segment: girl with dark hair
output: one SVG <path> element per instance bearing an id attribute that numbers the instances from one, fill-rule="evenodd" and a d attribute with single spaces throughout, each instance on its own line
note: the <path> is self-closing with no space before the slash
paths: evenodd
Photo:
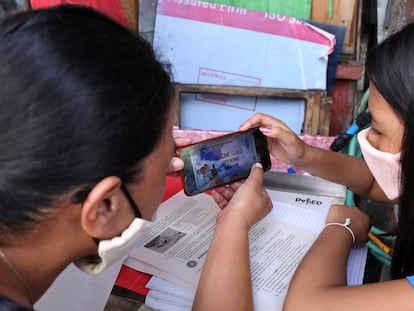
<path id="1" fill-rule="evenodd" d="M 165 175 L 183 168 L 181 159 L 173 157 L 175 145 L 172 135 L 173 89 L 169 74 L 157 59 L 148 43 L 108 18 L 86 8 L 64 6 L 43 10 L 17 13 L 0 21 L 0 294 L 0 310 L 29 310 L 67 265 L 73 262 L 82 270 L 91 274 L 98 273 L 114 262 L 125 257 L 148 228 L 164 193 Z M 219 191 L 213 196 L 222 209 L 206 265 L 213 272 L 214 286 L 205 278 L 200 282 L 201 296 L 196 302 L 210 311 L 234 299 L 235 304 L 251 305 L 248 247 L 248 229 L 270 211 L 272 204 L 262 185 L 263 171 L 260 165 L 254 165 L 250 176 L 243 185 L 236 184 Z M 246 284 L 245 298 L 237 300 L 230 296 L 214 300 L 208 299 L 222 290 L 224 295 L 231 290 L 232 285 L 241 281 Z M 214 273 L 221 269 L 236 271 L 235 275 Z M 233 190 L 241 186 L 232 199 Z"/>
<path id="2" fill-rule="evenodd" d="M 244 130 L 259 125 L 263 133 L 269 138 L 271 153 L 281 161 L 298 166 L 310 173 L 347 186 L 354 192 L 383 202 L 398 203 L 399 207 L 397 238 L 392 261 L 392 280 L 378 283 L 350 287 L 346 287 L 346 274 L 347 260 L 351 247 L 366 243 L 369 226 L 368 216 L 355 207 L 336 205 L 332 206 L 328 214 L 325 227 L 299 266 L 291 282 L 285 302 L 284 309 L 297 311 L 304 310 L 413 310 L 414 300 L 414 102 L 414 24 L 410 24 L 387 39 L 370 52 L 367 58 L 367 70 L 370 80 L 370 93 L 368 105 L 372 120 L 371 127 L 360 132 L 358 139 L 364 159 L 321 149 L 304 144 L 283 122 L 266 115 L 258 114 L 249 119 L 240 129 Z"/>

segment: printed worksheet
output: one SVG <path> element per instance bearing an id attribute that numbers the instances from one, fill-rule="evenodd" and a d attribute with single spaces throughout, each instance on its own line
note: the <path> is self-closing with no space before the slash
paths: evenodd
<path id="1" fill-rule="evenodd" d="M 188 197 L 181 191 L 161 205 L 156 215 L 156 222 L 152 230 L 145 235 L 130 254 L 125 264 L 140 271 L 154 275 L 153 288 L 147 298 L 147 303 L 162 310 L 173 310 L 171 306 L 166 307 L 165 301 L 190 310 L 192 301 L 214 232 L 216 217 L 219 210 L 211 196 L 204 194 Z M 290 281 L 297 266 L 318 235 L 324 225 L 327 212 L 331 203 L 330 199 L 302 194 L 281 192 L 269 190 L 273 202 L 273 211 L 267 216 L 251 228 L 249 235 L 250 241 L 251 267 L 254 296 L 255 310 L 280 310 Z M 357 255 L 351 256 L 349 267 L 349 284 L 357 284 L 362 282 L 363 270 L 357 268 L 364 265 L 366 250 L 361 250 Z M 156 278 L 163 281 L 157 282 Z"/>

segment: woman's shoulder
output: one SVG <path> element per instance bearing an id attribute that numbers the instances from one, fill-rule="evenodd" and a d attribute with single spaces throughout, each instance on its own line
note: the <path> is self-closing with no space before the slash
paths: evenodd
<path id="1" fill-rule="evenodd" d="M 6 297 L 0 294 L 0 310 L 3 311 L 34 311 L 34 309 L 28 308 L 24 306 L 22 306 L 18 304 Z"/>

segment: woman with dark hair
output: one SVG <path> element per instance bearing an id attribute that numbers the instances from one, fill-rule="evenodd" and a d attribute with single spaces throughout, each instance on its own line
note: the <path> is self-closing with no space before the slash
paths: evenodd
<path id="1" fill-rule="evenodd" d="M 414 201 L 413 193 L 414 185 L 414 62 L 412 56 L 414 52 L 414 24 L 410 24 L 387 39 L 370 52 L 367 58 L 367 70 L 370 80 L 370 93 L 368 105 L 372 120 L 371 127 L 360 132 L 358 139 L 364 159 L 329 151 L 306 145 L 282 122 L 269 116 L 258 114 L 248 120 L 240 129 L 260 126 L 264 134 L 268 136 L 272 154 L 280 160 L 300 167 L 310 173 L 347 186 L 354 192 L 381 201 L 399 204 L 399 211 L 397 237 L 392 262 L 392 280 L 378 283 L 347 287 L 346 282 L 347 259 L 351 248 L 366 242 L 369 225 L 368 217 L 357 208 L 338 205 L 332 206 L 328 214 L 325 227 L 299 266 L 291 282 L 285 302 L 284 310 L 376 310 L 412 310 L 414 305 Z"/>
<path id="2" fill-rule="evenodd" d="M 114 262 L 125 257 L 147 229 L 164 193 L 165 174 L 182 169 L 183 161 L 173 157 L 175 145 L 172 135 L 173 89 L 169 75 L 147 42 L 106 17 L 86 8 L 64 6 L 43 10 L 17 13 L 0 21 L 0 291 L 0 310 L 29 310 L 67 265 L 73 262 L 82 270 L 91 274 L 98 273 Z M 271 209 L 271 201 L 262 186 L 263 171 L 259 165 L 254 165 L 250 176 L 243 185 L 237 184 L 218 192 L 214 197 L 222 208 L 206 266 L 236 269 L 236 275 L 218 276 L 217 284 L 223 287 L 223 294 L 237 281 L 244 281 L 249 290 L 248 229 Z M 215 295 L 217 289 L 206 280 L 199 283 L 207 298 Z M 228 301 L 218 299 L 213 301 L 200 301 L 205 309 L 215 303 L 223 304 Z M 247 292 L 246 298 L 234 302 L 252 304 Z M 232 187 L 240 187 L 231 201 Z M 232 267 L 235 261 L 241 263 L 236 267 Z"/>

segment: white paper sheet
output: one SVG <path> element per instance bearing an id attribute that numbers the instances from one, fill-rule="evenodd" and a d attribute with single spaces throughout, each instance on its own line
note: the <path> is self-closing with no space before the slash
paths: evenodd
<path id="1" fill-rule="evenodd" d="M 58 310 L 61 311 L 102 311 L 107 302 L 116 279 L 122 265 L 123 260 L 119 260 L 101 273 L 94 276 L 89 275 L 79 270 L 74 264 L 70 264 L 57 278 L 52 285 L 34 306 L 35 310 L 40 311 Z"/>
<path id="2" fill-rule="evenodd" d="M 214 231 L 215 218 L 219 210 L 210 196 L 205 194 L 189 197 L 180 192 L 161 205 L 156 215 L 157 225 L 136 247 L 125 264 L 154 276 L 149 284 L 150 292 L 146 301 L 149 306 L 163 310 L 172 310 L 176 307 L 190 308 L 188 301 L 192 301 Z M 330 199 L 311 195 L 269 190 L 273 203 L 273 209 L 271 213 L 251 228 L 249 235 L 250 243 L 251 265 L 255 310 L 281 310 L 290 280 L 297 266 L 324 226 L 326 216 L 331 203 Z M 362 284 L 366 257 L 366 248 L 352 249 L 348 265 L 348 285 Z M 168 231 L 163 238 L 159 236 Z"/>

